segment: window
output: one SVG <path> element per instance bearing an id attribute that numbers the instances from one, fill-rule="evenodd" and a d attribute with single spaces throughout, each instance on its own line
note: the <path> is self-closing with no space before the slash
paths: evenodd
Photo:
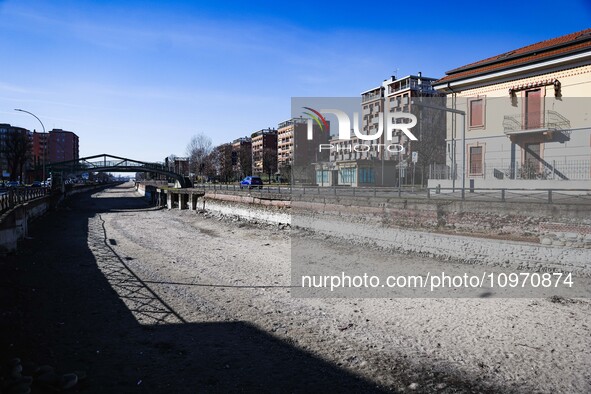
<path id="1" fill-rule="evenodd" d="M 372 184 L 375 182 L 374 177 L 374 173 L 373 168 L 360 168 L 359 171 L 359 182 L 362 183 L 368 184 Z"/>
<path id="2" fill-rule="evenodd" d="M 327 170 L 317 170 L 316 173 L 316 181 L 318 185 L 329 185 L 329 173 L 331 173 Z"/>
<path id="3" fill-rule="evenodd" d="M 483 146 L 474 146 L 469 148 L 469 170 L 470 175 L 483 175 Z"/>
<path id="4" fill-rule="evenodd" d="M 473 99 L 469 101 L 469 124 L 471 128 L 482 127 L 484 126 L 484 99 L 481 98 L 477 99 Z"/>
<path id="5" fill-rule="evenodd" d="M 344 168 L 339 171 L 339 183 L 342 184 L 350 184 L 348 185 L 355 183 L 356 179 L 356 168 Z"/>

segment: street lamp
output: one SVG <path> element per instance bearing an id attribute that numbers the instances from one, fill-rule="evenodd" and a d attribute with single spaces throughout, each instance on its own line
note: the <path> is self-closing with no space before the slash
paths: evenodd
<path id="1" fill-rule="evenodd" d="M 41 120 L 34 114 L 28 111 L 21 109 L 15 109 L 15 111 L 23 112 L 31 115 L 37 119 L 41 125 L 43 129 L 43 132 L 45 136 L 45 140 L 43 146 L 43 155 L 42 170 L 43 176 L 42 181 L 45 182 L 46 180 L 45 163 L 45 159 L 48 140 L 46 131 L 44 126 Z"/>
<path id="2" fill-rule="evenodd" d="M 463 117 L 462 122 L 462 186 L 461 193 L 462 201 L 465 197 L 465 186 L 466 164 L 466 132 L 465 128 L 466 118 L 466 112 L 461 110 L 439 106 L 426 104 L 422 102 L 414 103 L 414 100 L 412 103 L 423 107 L 435 109 L 461 115 Z M 454 146 L 454 151 L 453 158 L 454 162 L 453 166 L 454 176 L 455 181 L 455 163 L 456 151 Z"/>

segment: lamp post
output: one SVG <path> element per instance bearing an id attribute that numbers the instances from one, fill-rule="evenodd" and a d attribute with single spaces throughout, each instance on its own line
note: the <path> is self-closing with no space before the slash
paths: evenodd
<path id="1" fill-rule="evenodd" d="M 45 136 L 45 140 L 43 146 L 43 159 L 42 164 L 43 182 L 47 181 L 46 180 L 45 163 L 46 152 L 48 140 L 47 134 L 44 126 L 41 120 L 34 114 L 28 111 L 21 109 L 15 109 L 15 111 L 23 112 L 31 115 L 37 119 L 41 125 Z"/>
<path id="2" fill-rule="evenodd" d="M 462 120 L 462 186 L 461 193 L 462 201 L 465 197 L 465 186 L 466 164 L 466 132 L 465 128 L 466 118 L 466 112 L 458 109 L 426 104 L 422 102 L 415 103 L 413 101 L 412 103 L 423 107 L 435 109 L 461 115 L 463 117 Z M 454 154 L 453 158 L 455 163 L 455 157 L 456 151 L 454 146 Z M 455 173 L 454 174 L 454 180 L 455 178 Z M 455 167 L 453 171 L 455 172 Z"/>

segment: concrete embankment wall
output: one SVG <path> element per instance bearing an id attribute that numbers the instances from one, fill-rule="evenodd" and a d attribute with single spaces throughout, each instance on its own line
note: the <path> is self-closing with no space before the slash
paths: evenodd
<path id="1" fill-rule="evenodd" d="M 16 252 L 18 241 L 27 235 L 29 224 L 34 220 L 42 216 L 52 208 L 58 205 L 65 199 L 69 197 L 83 192 L 87 192 L 107 187 L 106 185 L 74 188 L 68 191 L 64 194 L 56 194 L 38 198 L 19 205 L 7 211 L 0 216 L 0 255 L 12 253 Z"/>
<path id="2" fill-rule="evenodd" d="M 158 198 L 157 189 L 159 187 L 166 186 L 167 184 L 166 182 L 162 182 L 150 184 L 146 184 L 142 182 L 135 182 L 135 190 L 149 202 L 149 203 L 154 204 L 156 203 Z"/>
<path id="3" fill-rule="evenodd" d="M 299 211 L 316 213 L 328 217 L 353 218 L 374 221 L 379 220 L 384 226 L 439 232 L 449 234 L 467 235 L 537 242 L 558 246 L 591 247 L 591 204 L 550 204 L 542 202 L 484 202 L 453 200 L 436 200 L 369 197 L 363 198 L 341 197 L 316 197 L 312 195 L 296 202 Z"/>
<path id="4" fill-rule="evenodd" d="M 33 200 L 29 202 L 19 205 L 0 216 L 0 255 L 15 252 L 17 248 L 17 241 L 26 236 L 28 229 L 28 224 L 33 220 L 43 215 L 49 210 L 50 204 L 50 197 L 48 196 Z"/>
<path id="5" fill-rule="evenodd" d="M 321 216 L 325 218 L 338 218 L 346 221 L 379 223 L 383 226 L 449 234 L 466 235 L 550 244 L 556 246 L 591 247 L 591 204 L 550 204 L 543 202 L 483 202 L 452 200 L 407 199 L 376 197 L 304 196 L 291 202 L 286 194 L 273 194 L 254 192 L 249 195 L 218 191 L 205 193 L 206 208 L 230 214 L 240 212 L 240 216 L 249 217 L 259 215 L 249 211 L 260 206 L 277 208 L 270 212 L 276 213 L 278 208 L 283 209 L 280 222 L 287 223 L 284 213 L 289 213 Z M 277 222 L 275 218 L 269 222 Z"/>
<path id="6" fill-rule="evenodd" d="M 584 205 L 561 205 L 526 203 L 512 203 L 508 204 L 481 202 L 406 200 L 381 198 L 361 198 L 325 197 L 309 198 L 305 201 L 286 201 L 284 196 L 253 193 L 249 196 L 218 192 L 205 194 L 205 210 L 227 216 L 238 216 L 244 219 L 273 223 L 288 223 L 295 227 L 346 239 L 351 242 L 377 246 L 384 249 L 407 253 L 415 253 L 439 258 L 484 262 L 488 264 L 539 271 L 567 270 L 587 275 L 591 273 L 591 236 L 586 231 L 591 230 L 591 207 Z M 575 238 L 568 242 L 540 243 L 551 231 L 558 232 Z"/>
<path id="7" fill-rule="evenodd" d="M 443 259 L 452 259 L 467 262 L 475 262 L 514 269 L 518 267 L 530 271 L 558 271 L 563 270 L 591 276 L 591 249 L 560 246 L 553 246 L 499 239 L 494 239 L 437 233 L 392 227 L 379 223 L 372 223 L 365 221 L 354 221 L 352 216 L 338 218 L 316 217 L 312 214 L 303 213 L 292 216 L 292 226 L 328 236 L 334 236 L 372 249 L 377 248 L 405 253 L 411 253 Z"/>
<path id="8" fill-rule="evenodd" d="M 291 224 L 290 201 L 280 199 L 286 196 L 266 195 L 261 194 L 257 196 L 236 195 L 220 193 L 206 193 L 204 197 L 204 205 L 200 208 L 226 216 L 237 216 L 247 220 L 264 222 L 274 224 Z"/>

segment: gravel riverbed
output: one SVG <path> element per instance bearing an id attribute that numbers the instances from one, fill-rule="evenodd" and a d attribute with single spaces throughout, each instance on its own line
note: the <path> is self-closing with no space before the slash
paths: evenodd
<path id="1" fill-rule="evenodd" d="M 293 230 L 233 221 L 187 211 L 150 209 L 128 184 L 74 199 L 66 209 L 49 215 L 36 223 L 22 253 L 5 260 L 0 267 L 11 286 L 3 285 L 3 317 L 8 319 L 0 343 L 5 357 L 13 356 L 56 364 L 63 369 L 85 369 L 89 377 L 75 389 L 81 392 L 104 392 L 112 389 L 119 392 L 293 392 L 328 391 L 351 392 L 508 392 L 591 393 L 591 305 L 588 300 L 553 299 L 419 298 L 294 298 L 290 278 L 290 246 L 295 240 L 326 249 L 342 250 L 343 245 L 334 240 L 326 240 Z M 411 255 L 398 255 L 407 264 L 429 264 L 429 258 Z"/>

